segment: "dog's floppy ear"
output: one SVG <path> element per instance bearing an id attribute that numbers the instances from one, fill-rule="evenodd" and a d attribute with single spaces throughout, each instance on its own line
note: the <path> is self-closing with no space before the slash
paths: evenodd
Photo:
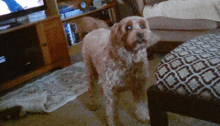
<path id="1" fill-rule="evenodd" d="M 150 37 L 147 43 L 147 48 L 148 48 L 156 44 L 160 39 L 161 38 L 157 35 L 151 32 L 150 33 Z"/>
<path id="2" fill-rule="evenodd" d="M 116 48 L 116 47 L 120 47 L 124 44 L 121 42 L 121 35 L 119 23 L 115 23 L 111 28 L 111 45 Z"/>

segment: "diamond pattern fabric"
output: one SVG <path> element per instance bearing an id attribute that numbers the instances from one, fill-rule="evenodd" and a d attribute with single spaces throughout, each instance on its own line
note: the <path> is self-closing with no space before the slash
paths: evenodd
<path id="1" fill-rule="evenodd" d="M 188 94 L 188 95 L 192 94 L 202 98 L 209 99 L 220 99 L 220 34 L 210 34 L 206 35 L 199 36 L 184 43 L 172 51 L 163 58 L 161 62 L 157 68 L 156 73 L 157 84 L 160 90 L 164 91 L 171 90 L 177 93 L 179 93 L 184 95 Z"/>

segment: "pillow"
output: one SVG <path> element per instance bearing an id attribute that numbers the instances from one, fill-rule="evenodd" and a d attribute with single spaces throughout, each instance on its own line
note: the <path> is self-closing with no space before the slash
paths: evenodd
<path id="1" fill-rule="evenodd" d="M 205 19 L 180 19 L 165 17 L 152 17 L 147 19 L 149 24 L 150 29 L 154 30 L 159 29 L 165 29 L 182 30 L 199 30 L 210 29 L 214 29 L 218 27 L 218 25 L 216 21 Z"/>

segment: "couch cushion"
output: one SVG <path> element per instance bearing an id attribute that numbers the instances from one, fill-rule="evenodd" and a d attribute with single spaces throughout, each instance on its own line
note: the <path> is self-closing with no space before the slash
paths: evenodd
<path id="1" fill-rule="evenodd" d="M 220 99 L 220 34 L 209 34 L 207 35 L 199 36 L 184 43 L 175 49 L 165 56 L 159 65 L 156 71 L 157 84 L 160 90 L 165 91 L 170 91 L 170 90 L 183 95 L 192 95 L 190 94 L 196 95 L 201 98 L 210 99 Z"/>
<path id="2" fill-rule="evenodd" d="M 191 31 L 187 30 L 188 31 L 184 30 L 151 30 L 151 31 L 159 36 L 160 36 L 160 41 L 164 41 L 169 42 L 169 41 L 174 42 L 186 42 L 187 40 L 195 38 L 197 36 L 207 34 L 213 34 L 220 33 L 220 28 L 216 28 L 218 29 L 202 30 L 189 30 Z"/>
<path id="3" fill-rule="evenodd" d="M 151 29 L 168 29 L 189 30 L 211 29 L 218 27 L 216 22 L 220 22 L 220 17 L 219 13 L 220 7 L 219 0 L 168 0 L 170 1 L 165 1 L 155 4 L 152 6 L 149 5 L 144 7 L 143 13 L 143 17 L 144 17 L 149 20 L 150 24 Z"/>
<path id="4" fill-rule="evenodd" d="M 210 29 L 214 29 L 218 27 L 217 22 L 212 20 L 204 19 L 180 19 L 174 18 L 164 17 L 158 16 L 160 17 L 152 17 L 147 19 L 149 23 L 150 28 L 153 29 L 165 29 L 182 30 L 199 30 Z"/>
<path id="5" fill-rule="evenodd" d="M 143 17 L 147 18 L 160 16 L 173 18 L 184 19 L 207 19 L 211 20 L 220 21 L 220 17 L 219 13 L 220 7 L 219 0 L 174 0 L 170 1 L 167 1 L 161 2 L 152 6 L 145 6 L 143 12 Z"/>

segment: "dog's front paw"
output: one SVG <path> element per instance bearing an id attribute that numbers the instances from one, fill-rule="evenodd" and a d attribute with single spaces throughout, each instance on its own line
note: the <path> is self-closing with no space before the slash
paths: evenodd
<path id="1" fill-rule="evenodd" d="M 149 111 L 147 105 L 146 106 L 144 105 L 138 105 L 137 108 L 136 112 L 135 112 L 137 119 L 145 123 L 149 122 L 150 120 Z"/>
<path id="2" fill-rule="evenodd" d="M 89 107 L 90 110 L 92 111 L 96 111 L 102 106 L 100 104 L 90 104 Z"/>

